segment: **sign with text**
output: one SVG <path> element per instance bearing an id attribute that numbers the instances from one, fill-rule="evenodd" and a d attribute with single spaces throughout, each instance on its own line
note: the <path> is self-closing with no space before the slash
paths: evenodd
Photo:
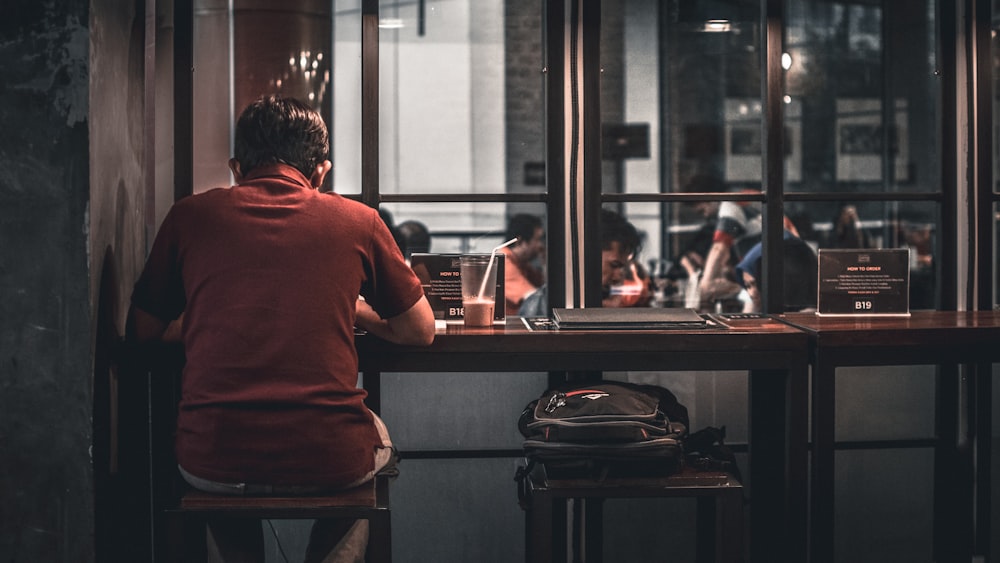
<path id="1" fill-rule="evenodd" d="M 819 249 L 818 301 L 817 314 L 822 315 L 889 315 L 904 316 L 909 315 L 909 249 L 857 249 L 849 250 Z"/>
<path id="2" fill-rule="evenodd" d="M 419 278 L 436 320 L 461 321 L 464 317 L 462 298 L 460 266 L 460 254 L 442 254 L 414 253 L 411 258 L 411 267 Z M 494 322 L 505 322 L 504 269 L 504 254 L 498 251 L 494 265 L 497 270 L 497 281 L 494 314 Z"/>

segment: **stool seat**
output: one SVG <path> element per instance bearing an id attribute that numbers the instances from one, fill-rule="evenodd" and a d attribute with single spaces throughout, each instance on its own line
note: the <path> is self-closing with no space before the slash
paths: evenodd
<path id="1" fill-rule="evenodd" d="M 660 477 L 588 479 L 550 479 L 538 467 L 527 475 L 520 494 L 526 514 L 526 561 L 531 562 L 566 561 L 567 501 L 582 502 L 586 507 L 586 518 L 573 529 L 573 546 L 583 554 L 575 554 L 574 560 L 585 560 L 589 563 L 601 561 L 603 548 L 601 502 L 608 498 L 696 497 L 698 510 L 697 523 L 697 562 L 734 563 L 743 561 L 743 488 L 741 483 L 730 474 L 719 471 L 699 471 L 686 467 L 677 473 Z"/>
<path id="2" fill-rule="evenodd" d="M 165 548 L 167 561 L 185 562 L 206 561 L 207 553 L 205 526 L 209 518 L 302 519 L 334 518 L 351 519 L 365 519 L 369 521 L 369 540 L 365 561 L 391 563 L 391 527 L 389 497 L 389 476 L 379 476 L 367 483 L 348 490 L 313 495 L 293 496 L 244 496 L 216 494 L 190 489 L 184 492 L 175 507 L 164 509 L 166 528 Z"/>

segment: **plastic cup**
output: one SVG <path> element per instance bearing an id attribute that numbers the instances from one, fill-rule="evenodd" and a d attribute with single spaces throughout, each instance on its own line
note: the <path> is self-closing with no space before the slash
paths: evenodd
<path id="1" fill-rule="evenodd" d="M 495 258 L 491 264 L 491 255 L 461 255 L 460 260 L 460 272 L 464 313 L 463 317 L 465 326 L 476 327 L 492 326 L 494 317 L 497 264 Z"/>

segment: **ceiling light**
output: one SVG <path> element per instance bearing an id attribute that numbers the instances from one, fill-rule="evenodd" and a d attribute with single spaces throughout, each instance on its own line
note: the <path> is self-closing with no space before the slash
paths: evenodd
<path id="1" fill-rule="evenodd" d="M 731 24 L 729 20 L 709 20 L 705 22 L 703 30 L 706 32 L 727 32 L 731 31 Z"/>
<path id="2" fill-rule="evenodd" d="M 397 18 L 383 18 L 379 20 L 378 27 L 384 29 L 399 29 L 404 27 L 403 19 Z"/>

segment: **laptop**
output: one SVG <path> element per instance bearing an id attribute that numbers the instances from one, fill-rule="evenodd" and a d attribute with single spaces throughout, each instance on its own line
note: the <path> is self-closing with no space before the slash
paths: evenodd
<path id="1" fill-rule="evenodd" d="M 693 309 L 687 308 L 554 308 L 552 312 L 553 321 L 559 329 L 576 329 L 599 330 L 619 329 L 632 330 L 655 329 L 679 329 L 702 328 L 709 326 L 707 321 Z"/>

